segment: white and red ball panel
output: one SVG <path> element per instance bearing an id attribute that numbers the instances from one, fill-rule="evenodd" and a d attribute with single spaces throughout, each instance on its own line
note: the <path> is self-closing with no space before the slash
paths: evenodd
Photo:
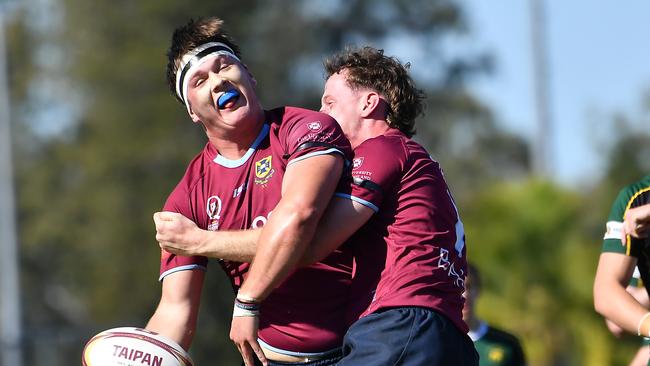
<path id="1" fill-rule="evenodd" d="M 156 333 L 135 327 L 122 327 L 106 330 L 96 335 L 87 342 L 83 351 L 82 360 L 82 366 L 193 366 L 192 360 L 182 347 L 173 341 Z"/>

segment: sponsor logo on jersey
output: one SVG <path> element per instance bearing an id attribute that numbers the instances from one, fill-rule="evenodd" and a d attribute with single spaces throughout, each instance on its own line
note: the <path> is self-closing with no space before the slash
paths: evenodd
<path id="1" fill-rule="evenodd" d="M 319 131 L 322 127 L 320 121 L 316 121 L 309 123 L 307 126 L 309 130 L 314 131 Z"/>
<path id="2" fill-rule="evenodd" d="M 364 161 L 364 157 L 353 158 L 353 169 L 357 169 L 358 168 L 362 165 Z"/>
<path id="3" fill-rule="evenodd" d="M 255 180 L 255 184 L 259 184 L 263 185 L 267 184 L 271 177 L 273 176 L 274 170 L 272 166 L 272 156 L 270 155 L 260 160 L 255 163 L 255 174 L 256 178 Z"/>
<path id="4" fill-rule="evenodd" d="M 446 272 L 448 276 L 452 281 L 454 285 L 461 288 L 465 288 L 465 284 L 464 277 L 465 279 L 465 274 L 463 269 L 457 268 L 456 262 L 449 258 L 449 250 L 440 247 L 440 254 L 438 262 L 438 267 Z"/>
<path id="5" fill-rule="evenodd" d="M 236 198 L 241 195 L 241 194 L 246 188 L 246 182 L 244 183 L 233 191 L 233 198 Z"/>
<path id="6" fill-rule="evenodd" d="M 255 217 L 252 222 L 251 228 L 254 229 L 260 228 L 264 226 L 267 222 L 271 215 L 272 211 L 265 215 L 267 216 L 262 215 Z"/>
<path id="7" fill-rule="evenodd" d="M 222 203 L 220 198 L 215 195 L 210 197 L 209 197 L 206 203 L 206 212 L 208 216 L 209 220 L 207 230 L 214 231 L 218 230 L 220 215 L 222 207 Z"/>

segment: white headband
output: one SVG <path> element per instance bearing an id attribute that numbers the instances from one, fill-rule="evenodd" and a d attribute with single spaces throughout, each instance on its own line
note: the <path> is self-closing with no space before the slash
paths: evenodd
<path id="1" fill-rule="evenodd" d="M 187 95 L 189 77 L 193 73 L 194 69 L 203 63 L 209 56 L 222 55 L 227 55 L 234 58 L 239 61 L 239 59 L 231 48 L 224 43 L 216 42 L 209 42 L 199 46 L 185 54 L 181 59 L 181 62 L 176 73 L 176 92 L 179 98 L 187 105 L 186 95 Z"/>

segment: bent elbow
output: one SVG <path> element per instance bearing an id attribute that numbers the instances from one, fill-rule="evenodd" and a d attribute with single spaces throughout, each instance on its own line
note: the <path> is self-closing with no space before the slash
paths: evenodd
<path id="1" fill-rule="evenodd" d="M 603 291 L 596 285 L 594 288 L 594 310 L 602 316 L 607 317 L 609 306 L 611 299 L 608 299 L 607 293 Z"/>

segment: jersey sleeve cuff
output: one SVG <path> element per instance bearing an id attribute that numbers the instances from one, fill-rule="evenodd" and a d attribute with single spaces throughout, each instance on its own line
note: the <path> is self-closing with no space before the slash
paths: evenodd
<path id="1" fill-rule="evenodd" d="M 157 280 L 161 281 L 167 276 L 173 273 L 188 270 L 197 270 L 205 272 L 207 272 L 207 267 L 200 265 L 196 264 L 192 264 L 190 265 L 185 265 L 172 268 L 167 270 L 160 274 L 159 279 Z"/>
<path id="2" fill-rule="evenodd" d="M 378 206 L 377 206 L 371 202 L 368 201 L 351 195 L 350 194 L 340 193 L 336 192 L 338 193 L 333 194 L 337 197 L 339 197 L 352 200 L 353 201 L 357 202 L 371 209 L 372 209 L 376 214 L 379 210 Z"/>
<path id="3" fill-rule="evenodd" d="M 324 150 L 320 151 L 316 151 L 305 154 L 288 161 L 287 165 L 291 165 L 291 164 L 311 157 L 328 154 L 340 154 L 344 159 L 345 157 L 344 153 L 340 150 L 336 148 L 331 148 Z"/>

